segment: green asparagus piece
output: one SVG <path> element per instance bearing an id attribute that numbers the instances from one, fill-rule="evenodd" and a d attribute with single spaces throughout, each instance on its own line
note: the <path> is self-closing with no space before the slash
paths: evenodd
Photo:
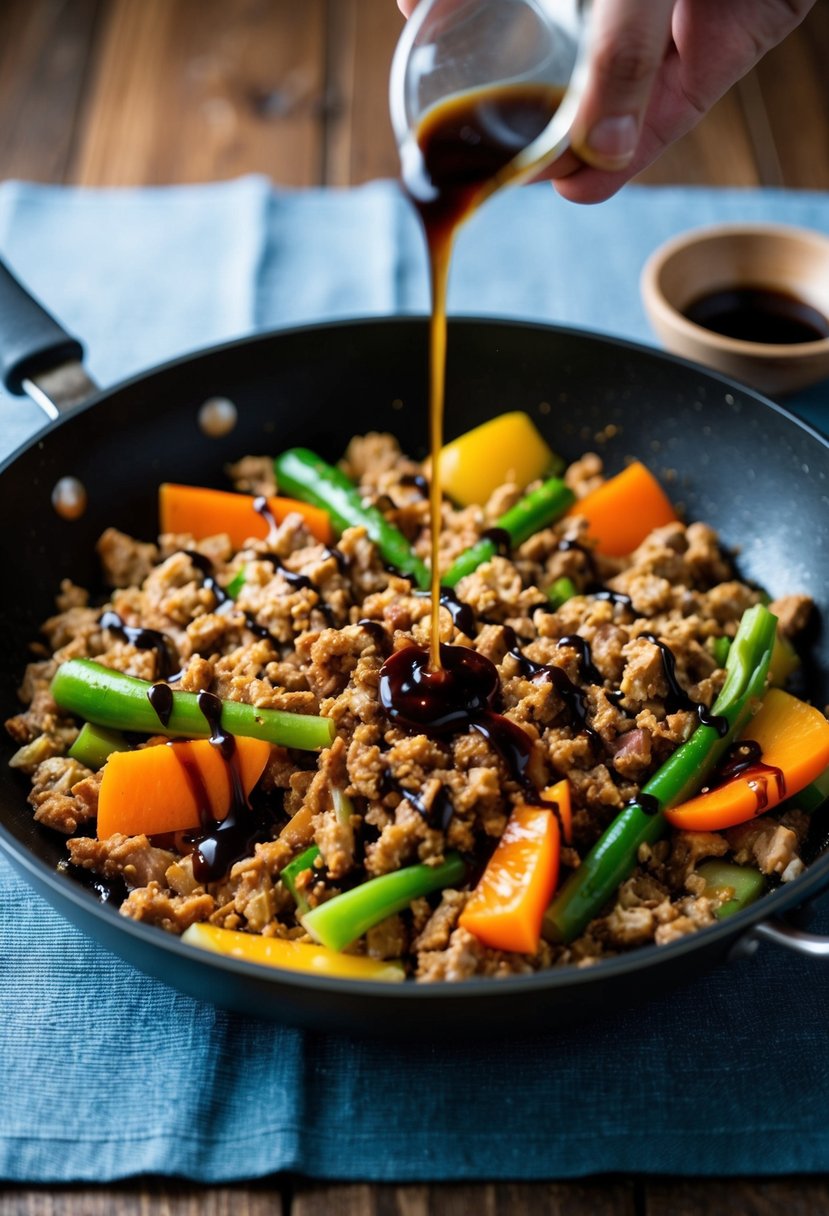
<path id="1" fill-rule="evenodd" d="M 231 599 L 235 600 L 238 596 L 240 591 L 246 580 L 246 568 L 244 565 L 225 588 L 225 592 Z"/>
<path id="2" fill-rule="evenodd" d="M 712 639 L 712 654 L 719 667 L 724 667 L 726 663 L 731 646 L 731 639 L 726 636 L 721 636 L 716 638 Z"/>
<path id="3" fill-rule="evenodd" d="M 279 490 L 327 511 L 334 527 L 340 533 L 350 526 L 363 526 L 388 563 L 412 579 L 422 589 L 428 588 L 430 581 L 429 569 L 414 552 L 404 534 L 388 521 L 379 509 L 364 504 L 359 490 L 344 473 L 324 461 L 309 449 L 293 447 L 275 459 L 274 464 Z"/>
<path id="4" fill-rule="evenodd" d="M 309 907 L 306 895 L 297 889 L 297 880 L 299 875 L 312 868 L 320 852 L 318 845 L 312 845 L 297 856 L 280 872 L 280 879 L 292 896 L 297 906 L 298 913 L 302 915 L 308 911 Z"/>
<path id="5" fill-rule="evenodd" d="M 90 769 L 97 770 L 103 766 L 109 755 L 116 751 L 129 750 L 130 745 L 118 731 L 107 729 L 86 721 L 68 752 L 69 757 L 75 759 Z"/>
<path id="6" fill-rule="evenodd" d="M 642 795 L 619 814 L 555 896 L 544 917 L 543 932 L 548 941 L 569 942 L 579 935 L 633 870 L 640 845 L 656 841 L 667 829 L 662 811 L 690 799 L 701 788 L 734 738 L 739 734 L 756 711 L 765 690 L 776 626 L 776 617 L 759 603 L 745 612 L 727 659 L 725 684 L 711 711 L 725 722 L 726 730 L 721 735 L 714 726 L 701 724 L 642 788 Z"/>
<path id="7" fill-rule="evenodd" d="M 321 904 L 300 918 L 303 926 L 314 939 L 331 949 L 342 950 L 385 918 L 408 907 L 412 900 L 463 881 L 467 867 L 458 853 L 447 853 L 443 862 L 436 866 L 418 864 L 371 879 Z"/>
<path id="8" fill-rule="evenodd" d="M 162 721 L 149 699 L 153 684 L 109 669 L 88 659 L 71 659 L 61 664 L 53 679 L 51 689 L 55 702 L 64 709 L 100 726 L 112 729 L 190 738 L 207 738 L 211 732 L 208 722 L 198 703 L 198 694 L 171 690 L 172 707 L 167 722 Z M 330 745 L 334 737 L 334 722 L 326 718 L 262 708 L 236 701 L 222 701 L 221 726 L 231 734 L 261 739 L 274 744 L 305 750 L 316 750 Z"/>
<path id="9" fill-rule="evenodd" d="M 554 581 L 547 590 L 546 594 L 552 606 L 557 609 L 569 600 L 578 594 L 576 586 L 569 577 L 563 576 Z"/>
<path id="10" fill-rule="evenodd" d="M 540 487 L 528 494 L 497 520 L 495 527 L 506 532 L 513 548 L 521 544 L 537 531 L 546 526 L 563 514 L 575 500 L 575 496 L 562 480 L 554 477 L 547 480 Z M 441 580 L 442 585 L 452 587 L 482 564 L 497 554 L 497 545 L 492 539 L 484 538 L 460 554 Z"/>
<path id="11" fill-rule="evenodd" d="M 712 859 L 699 866 L 697 871 L 706 881 L 705 895 L 711 897 L 727 890 L 732 893 L 729 898 L 720 905 L 715 914 L 718 919 L 724 919 L 752 903 L 765 891 L 766 883 L 762 874 L 756 869 Z"/>

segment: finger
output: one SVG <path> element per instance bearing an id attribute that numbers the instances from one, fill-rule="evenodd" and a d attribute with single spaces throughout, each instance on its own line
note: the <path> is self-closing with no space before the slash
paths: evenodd
<path id="1" fill-rule="evenodd" d="M 624 169 L 634 157 L 650 95 L 668 44 L 674 0 L 595 0 L 587 85 L 571 132 L 571 144 L 578 156 L 592 167 L 613 171 Z"/>
<path id="2" fill-rule="evenodd" d="M 406 18 L 410 17 L 416 6 L 418 0 L 397 0 L 398 6 L 400 10 Z"/>

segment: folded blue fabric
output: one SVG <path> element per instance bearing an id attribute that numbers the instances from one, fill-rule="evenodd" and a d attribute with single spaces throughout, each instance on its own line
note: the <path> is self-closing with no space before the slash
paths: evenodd
<path id="1" fill-rule="evenodd" d="M 531 1039 L 516 1031 L 499 1043 L 464 1047 L 360 1042 L 280 1028 L 203 1005 L 137 973 L 66 924 L 0 860 L 0 1177 L 16 1181 L 105 1181 L 147 1171 L 218 1182 L 290 1169 L 318 1177 L 400 1180 L 563 1177 L 607 1171 L 701 1174 L 780 1173 L 829 1170 L 829 1049 L 825 1029 L 829 975 L 825 964 L 793 959 L 769 948 L 642 1008 L 618 1008 L 592 1025 Z M 104 383 L 180 352 L 262 327 L 344 316 L 425 309 L 426 291 L 420 235 L 393 185 L 379 182 L 351 192 L 276 193 L 261 179 L 205 187 L 94 193 L 10 184 L 0 187 L 0 251 L 65 324 L 89 343 L 91 369 Z M 676 230 L 725 219 L 768 219 L 829 230 L 829 196 L 768 191 L 629 190 L 602 207 L 582 210 L 563 203 L 545 186 L 494 199 L 461 236 L 450 294 L 451 310 L 564 322 L 649 341 L 636 281 L 646 254 Z M 0 457 L 41 425 L 35 408 L 4 396 L 0 401 Z M 819 422 L 829 419 L 826 385 L 797 400 Z"/>

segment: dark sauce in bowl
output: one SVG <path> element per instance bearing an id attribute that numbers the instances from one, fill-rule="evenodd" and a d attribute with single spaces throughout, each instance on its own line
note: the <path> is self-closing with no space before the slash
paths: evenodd
<path id="1" fill-rule="evenodd" d="M 693 323 L 721 336 L 753 343 L 776 345 L 795 345 L 829 339 L 829 319 L 809 303 L 784 290 L 755 286 L 736 286 L 710 292 L 694 300 L 683 311 L 683 315 Z"/>

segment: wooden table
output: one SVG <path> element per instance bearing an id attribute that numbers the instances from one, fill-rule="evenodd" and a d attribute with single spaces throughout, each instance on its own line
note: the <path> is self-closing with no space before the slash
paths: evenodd
<path id="1" fill-rule="evenodd" d="M 392 49 L 402 24 L 393 0 L 0 0 L 0 176 L 95 186 L 194 182 L 260 172 L 287 186 L 343 186 L 397 173 L 397 159 L 387 118 L 387 76 Z M 0 1216 L 142 1216 L 153 1211 L 169 1216 L 434 1216 L 554 1216 L 701 1216 L 728 1211 L 744 1216 L 810 1216 L 829 1212 L 829 1186 L 824 1178 L 695 1181 L 604 1178 L 562 1183 L 416 1186 L 330 1185 L 282 1178 L 242 1185 L 208 1188 L 153 1179 L 106 1187 L 12 1187 L 0 1190 Z M 829 0 L 820 0 L 807 22 L 718 104 L 702 124 L 642 177 L 644 182 L 829 189 Z"/>

